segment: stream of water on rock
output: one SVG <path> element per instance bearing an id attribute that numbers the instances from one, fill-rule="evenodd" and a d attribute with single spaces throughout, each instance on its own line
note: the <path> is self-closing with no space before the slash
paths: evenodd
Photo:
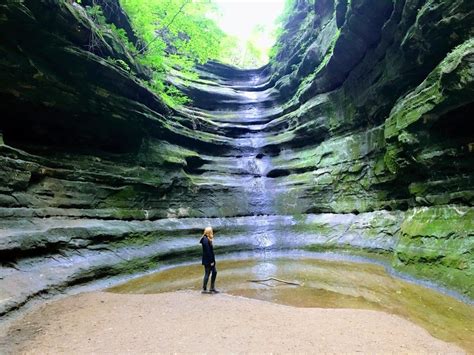
<path id="1" fill-rule="evenodd" d="M 474 348 L 473 328 L 474 307 L 454 298 L 424 287 L 389 275 L 383 266 L 375 264 L 344 261 L 335 261 L 292 257 L 288 251 L 288 257 L 271 257 L 218 261 L 218 285 L 225 293 L 299 307 L 344 308 L 378 310 L 406 318 L 425 328 L 433 335 L 443 340 L 456 343 L 469 351 Z M 226 80 L 221 84 L 232 92 L 228 101 L 213 101 L 211 96 L 204 102 L 210 116 L 215 123 L 225 125 L 231 139 L 231 149 L 219 157 L 207 156 L 201 177 L 208 185 L 213 183 L 241 191 L 236 209 L 255 219 L 255 227 L 240 236 L 242 243 L 252 245 L 252 250 L 264 253 L 280 244 L 290 248 L 300 244 L 308 245 L 314 243 L 307 240 L 302 232 L 297 235 L 284 230 L 292 224 L 285 220 L 278 231 L 268 223 L 279 211 L 279 206 L 283 200 L 285 215 L 302 213 L 295 197 L 288 199 L 289 188 L 276 178 L 282 173 L 274 163 L 273 143 L 275 132 L 265 126 L 272 122 L 274 97 L 271 91 L 252 90 L 264 80 L 256 75 L 241 80 Z M 110 292 L 125 293 L 156 293 L 183 290 L 194 290 L 199 293 L 202 277 L 202 268 L 199 264 L 176 267 L 138 278 L 109 289 Z M 298 286 L 272 280 L 261 282 L 248 281 L 271 278 L 298 282 Z M 290 151 L 290 147 L 279 147 L 275 155 L 284 156 Z M 226 228 L 218 228 L 222 243 L 226 243 Z M 199 101 L 194 105 L 199 109 Z"/>
<path id="2" fill-rule="evenodd" d="M 183 261 L 199 255 L 198 232 L 211 223 L 217 232 L 218 287 L 227 294 L 298 307 L 369 309 L 399 315 L 421 326 L 438 338 L 456 343 L 471 353 L 474 349 L 474 307 L 448 295 L 390 275 L 382 265 L 342 260 L 323 260 L 295 254 L 295 250 L 365 250 L 391 254 L 395 249 L 404 211 L 410 206 L 405 199 L 414 197 L 414 206 L 444 210 L 444 204 L 455 203 L 454 212 L 463 216 L 471 205 L 469 195 L 471 139 L 460 131 L 469 125 L 463 116 L 473 105 L 465 97 L 473 83 L 464 78 L 473 46 L 466 38 L 468 0 L 464 0 L 442 26 L 428 26 L 430 17 L 442 15 L 448 2 L 440 2 L 436 9 L 397 8 L 390 19 L 391 5 L 346 8 L 349 21 L 339 24 L 339 15 L 307 29 L 319 36 L 293 44 L 299 49 L 263 70 L 241 71 L 210 63 L 198 72 L 200 79 L 181 87 L 194 103 L 167 116 L 160 101 L 109 62 L 77 51 L 81 36 L 61 37 L 68 57 L 76 61 L 74 74 L 62 78 L 45 51 L 37 50 L 28 31 L 17 31 L 28 51 L 19 66 L 18 48 L 7 42 L 5 67 L 17 68 L 20 79 L 40 64 L 45 74 L 40 88 L 71 88 L 53 91 L 56 103 L 49 108 L 33 90 L 34 86 L 8 87 L 4 91 L 13 114 L 6 113 L 10 123 L 0 129 L 0 141 L 8 166 L 2 199 L 6 228 L 3 254 L 9 258 L 1 278 L 7 292 L 1 293 L 5 314 L 33 300 L 88 281 Z M 409 258 L 427 265 L 448 263 L 446 269 L 469 270 L 469 260 L 450 257 L 469 248 L 461 240 L 466 234 L 447 213 L 440 227 L 447 238 L 426 232 Z M 173 267 L 114 286 L 108 292 L 145 294 L 184 290 L 201 291 L 202 265 L 189 264 Z M 36 21 L 34 14 L 45 14 L 56 7 L 60 21 L 51 21 L 51 32 L 36 31 L 47 39 L 65 29 L 66 19 L 76 20 L 70 6 L 53 6 L 43 0 L 47 6 L 13 5 L 15 17 L 39 30 L 44 29 L 44 21 Z M 428 112 L 411 107 L 413 97 L 430 102 L 425 85 L 441 81 L 438 103 Z M 356 29 L 362 18 L 378 19 L 373 32 L 364 34 Z M 235 251 L 253 253 L 253 257 L 233 259 L 222 254 Z M 78 148 L 59 135 L 63 130 L 80 143 Z M 460 72 L 464 81 L 452 89 L 449 84 Z M 462 29 L 444 41 L 445 28 Z M 446 161 L 459 159 L 452 175 Z M 392 172 L 413 170 L 405 180 Z M 355 50 L 350 59 L 344 57 L 342 48 Z M 89 67 L 104 70 L 101 76 L 93 76 Z M 457 109 L 443 110 L 446 103 L 455 102 Z M 441 246 L 448 255 L 430 253 Z M 433 174 L 423 174 L 424 167 L 433 167 Z M 21 128 L 33 122 L 30 134 Z M 393 23 L 399 16 L 400 26 L 381 26 Z M 51 48 L 56 59 L 62 48 Z M 352 47 L 346 39 L 359 38 Z M 313 75 L 303 75 L 307 69 L 316 70 Z M 437 50 L 424 50 L 428 42 Z M 447 129 L 453 122 L 459 124 L 457 129 Z M 354 182 L 361 186 L 353 189 L 348 186 Z M 398 193 L 399 186 L 410 191 Z M 408 120 L 414 114 L 423 118 Z"/>
<path id="3" fill-rule="evenodd" d="M 237 296 L 241 296 L 298 307 L 340 308 L 365 309 L 382 311 L 403 317 L 423 327 L 434 336 L 446 341 L 456 343 L 468 351 L 474 350 L 474 307 L 436 291 L 389 275 L 383 266 L 369 263 L 312 259 L 272 258 L 263 259 L 227 260 L 218 262 L 218 276 L 217 283 L 220 289 L 226 293 Z M 202 277 L 202 266 L 194 264 L 175 267 L 141 277 L 111 288 L 107 291 L 118 293 L 146 294 L 185 290 L 194 290 L 199 293 Z M 254 282 L 248 280 L 262 280 L 272 278 L 298 283 L 300 285 L 292 285 L 274 280 Z"/>

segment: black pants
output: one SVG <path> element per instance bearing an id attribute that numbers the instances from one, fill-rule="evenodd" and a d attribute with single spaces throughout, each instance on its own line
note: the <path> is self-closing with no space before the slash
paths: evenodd
<path id="1" fill-rule="evenodd" d="M 203 282 L 203 290 L 207 290 L 207 284 L 211 273 L 212 271 L 211 282 L 211 290 L 215 288 L 215 282 L 217 274 L 215 263 L 212 267 L 209 263 L 209 265 L 204 265 L 205 270 Z"/>

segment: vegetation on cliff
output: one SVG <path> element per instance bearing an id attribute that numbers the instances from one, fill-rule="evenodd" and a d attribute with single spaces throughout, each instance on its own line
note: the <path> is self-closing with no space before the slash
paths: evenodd
<path id="1" fill-rule="evenodd" d="M 170 106 L 187 103 L 189 99 L 170 84 L 166 82 L 166 76 L 172 68 L 178 70 L 186 79 L 195 77 L 193 69 L 196 63 L 202 64 L 211 59 L 217 59 L 229 43 L 225 41 L 226 35 L 208 15 L 216 11 L 215 5 L 211 2 L 195 2 L 188 0 L 121 0 L 120 4 L 129 17 L 136 40 L 132 41 L 123 28 L 119 28 L 114 24 L 110 23 L 103 13 L 107 7 L 111 6 L 111 1 L 104 1 L 93 0 L 89 4 L 81 2 L 85 6 L 90 17 L 102 30 L 111 30 L 124 44 L 134 58 L 138 59 L 141 64 L 151 69 L 153 78 L 146 84 L 151 88 Z M 124 63 L 119 62 L 125 70 L 129 69 Z"/>
<path id="2" fill-rule="evenodd" d="M 25 285 L 2 298 L 0 313 L 20 306 L 33 296 L 93 279 L 155 267 L 158 262 L 194 254 L 196 232 L 207 219 L 226 233 L 225 251 L 286 250 L 293 248 L 361 250 L 392 255 L 395 268 L 434 280 L 473 298 L 473 272 L 474 138 L 472 132 L 474 3 L 470 0 L 358 0 L 322 1 L 298 0 L 281 35 L 274 59 L 261 70 L 243 71 L 213 62 L 199 67 L 200 79 L 177 84 L 193 101 L 192 106 L 170 110 L 145 84 L 159 78 L 165 86 L 165 73 L 144 64 L 154 43 L 148 46 L 117 0 L 42 0 L 28 1 L 8 0 L 0 6 L 0 106 L 3 112 L 0 121 L 0 217 L 1 227 L 0 259 L 12 264 L 0 272 L 1 284 Z M 165 41 L 166 68 L 170 68 L 177 48 Z M 245 233 L 252 233 L 258 245 L 243 243 Z M 109 6 L 94 7 L 94 3 L 116 4 L 111 14 Z"/>
<path id="3" fill-rule="evenodd" d="M 203 64 L 209 60 L 218 58 L 223 49 L 225 34 L 208 15 L 217 10 L 213 2 L 195 2 L 188 0 L 121 0 L 121 5 L 130 17 L 136 33 L 145 43 L 137 50 L 136 55 L 141 57 L 143 63 L 154 69 L 153 88 L 162 94 L 166 102 L 170 98 L 178 99 L 178 103 L 185 103 L 186 99 L 170 86 L 165 84 L 165 75 L 172 68 L 179 69 L 186 77 L 194 77 L 193 68 L 196 63 Z"/>
<path id="4" fill-rule="evenodd" d="M 84 6 L 91 19 L 98 27 L 100 31 L 110 31 L 122 42 L 131 55 L 143 65 L 151 70 L 151 78 L 146 84 L 162 98 L 170 106 L 188 103 L 190 99 L 167 81 L 166 76 L 173 69 L 177 70 L 184 79 L 197 79 L 194 68 L 196 64 L 203 64 L 212 59 L 240 67 L 257 67 L 265 64 L 262 59 L 267 57 L 266 52 L 269 48 L 261 48 L 259 44 L 260 37 L 269 30 L 261 26 L 256 26 L 252 31 L 243 48 L 236 37 L 225 33 L 219 26 L 216 20 L 219 15 L 219 8 L 213 1 L 167 0 L 76 0 L 77 4 Z M 111 22 L 104 14 L 113 4 L 121 7 L 129 17 L 133 35 Z M 275 38 L 282 38 L 285 33 L 284 28 L 297 4 L 296 0 L 286 0 L 284 11 L 277 20 L 278 27 L 274 34 Z M 115 58 L 110 58 L 113 62 L 129 72 L 130 68 L 125 61 Z M 269 54 L 272 58 L 282 48 L 275 45 Z M 91 46 L 95 45 L 91 39 Z"/>

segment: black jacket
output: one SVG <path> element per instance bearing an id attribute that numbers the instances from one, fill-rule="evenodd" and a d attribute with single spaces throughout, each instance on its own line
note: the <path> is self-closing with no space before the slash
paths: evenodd
<path id="1" fill-rule="evenodd" d="M 200 241 L 202 245 L 203 250 L 202 261 L 202 265 L 210 265 L 211 263 L 215 263 L 215 259 L 212 242 L 211 244 L 211 241 L 210 243 L 207 237 L 202 237 Z"/>

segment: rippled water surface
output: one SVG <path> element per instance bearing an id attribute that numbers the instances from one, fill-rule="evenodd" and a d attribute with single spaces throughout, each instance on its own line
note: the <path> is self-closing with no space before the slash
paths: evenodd
<path id="1" fill-rule="evenodd" d="M 374 264 L 312 259 L 292 259 L 278 258 L 269 260 L 231 260 L 218 262 L 217 288 L 228 294 L 248 297 L 298 307 L 349 308 L 379 310 L 402 316 L 424 327 L 434 336 L 447 341 L 457 343 L 469 352 L 474 350 L 474 307 L 449 296 L 389 275 L 382 266 Z M 187 289 L 199 291 L 201 286 L 203 266 L 195 264 L 168 269 L 132 280 L 107 290 L 118 293 L 156 293 Z M 290 285 L 275 280 L 256 282 L 271 277 L 300 284 Z"/>

